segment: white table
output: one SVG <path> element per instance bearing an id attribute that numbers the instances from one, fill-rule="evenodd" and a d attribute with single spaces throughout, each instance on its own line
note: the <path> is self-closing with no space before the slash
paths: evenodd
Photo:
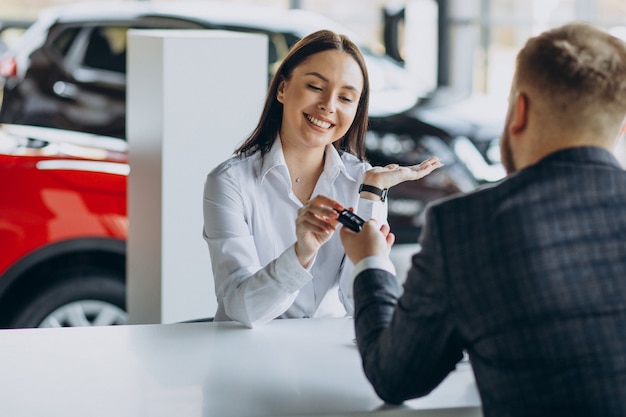
<path id="1" fill-rule="evenodd" d="M 387 416 L 481 416 L 480 401 L 470 366 L 462 363 L 432 394 L 397 407 L 386 405 L 378 398 L 364 376 L 354 338 L 353 320 L 348 318 L 329 319 L 276 320 L 262 327 L 251 330 L 234 323 L 198 323 L 47 329 L 0 330 L 0 416 L 124 417 L 129 416 L 171 417 L 344 416 L 378 415 Z"/>

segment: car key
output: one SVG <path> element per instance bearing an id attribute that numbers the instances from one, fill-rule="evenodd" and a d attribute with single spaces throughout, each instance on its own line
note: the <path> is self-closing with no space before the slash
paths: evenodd
<path id="1" fill-rule="evenodd" d="M 365 221 L 354 213 L 347 209 L 342 210 L 334 209 L 340 214 L 337 220 L 345 226 L 357 233 L 360 232 Z"/>

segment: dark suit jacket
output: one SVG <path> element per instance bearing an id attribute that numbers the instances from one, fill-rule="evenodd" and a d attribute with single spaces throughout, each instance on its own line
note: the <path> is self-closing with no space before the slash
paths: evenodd
<path id="1" fill-rule="evenodd" d="M 626 173 L 610 153 L 598 148 L 585 147 L 560 151 L 508 178 L 498 185 L 437 203 L 428 209 L 426 225 L 420 240 L 422 248 L 412 259 L 412 266 L 399 299 L 400 288 L 392 275 L 382 270 L 366 270 L 357 276 L 355 282 L 355 327 L 365 373 L 381 398 L 392 403 L 427 394 L 453 369 L 465 350 L 469 353 L 482 401 L 484 416 L 626 416 Z"/>

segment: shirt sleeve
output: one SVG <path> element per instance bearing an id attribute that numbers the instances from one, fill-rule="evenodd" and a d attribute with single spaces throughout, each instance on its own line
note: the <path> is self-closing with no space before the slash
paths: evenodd
<path id="1" fill-rule="evenodd" d="M 402 294 L 396 277 L 378 263 L 378 259 L 366 258 L 358 265 L 360 271 L 354 282 L 355 316 L 355 329 L 359 350 L 362 357 L 365 374 L 380 397 L 387 402 L 396 404 L 408 399 L 426 395 L 433 389 L 451 372 L 462 357 L 462 343 L 451 318 L 441 243 L 433 218 L 429 216 L 422 236 L 420 252 L 412 257 L 412 266 L 405 282 Z"/>
<path id="2" fill-rule="evenodd" d="M 391 261 L 385 257 L 375 256 L 371 256 L 363 259 L 356 264 L 354 270 L 353 274 L 355 277 L 363 271 L 367 269 L 378 269 L 386 271 L 393 275 L 396 275 L 395 267 Z"/>
<path id="3" fill-rule="evenodd" d="M 340 283 L 339 287 L 340 297 L 348 315 L 354 315 L 354 303 L 353 286 L 354 288 L 355 267 L 350 260 L 346 257 L 344 261 L 344 265 L 340 277 Z M 379 225 L 388 224 L 387 213 L 387 202 L 382 202 L 373 200 L 365 199 L 359 197 L 358 207 L 356 213 L 366 221 L 372 218 L 376 220 Z M 389 261 L 384 263 L 388 269 L 395 275 L 395 266 Z"/>
<path id="4" fill-rule="evenodd" d="M 210 253 L 218 306 L 216 320 L 225 319 L 235 320 L 251 328 L 268 322 L 284 313 L 291 305 L 298 295 L 299 289 L 312 279 L 311 273 L 301 266 L 297 259 L 293 245 L 289 247 L 273 261 L 263 267 L 260 263 L 256 247 L 244 215 L 244 206 L 242 193 L 244 189 L 233 176 L 226 175 L 222 172 L 213 172 L 206 177 L 203 204 L 204 223 L 203 236 L 207 243 Z M 227 318 L 218 317 L 221 308 Z"/>

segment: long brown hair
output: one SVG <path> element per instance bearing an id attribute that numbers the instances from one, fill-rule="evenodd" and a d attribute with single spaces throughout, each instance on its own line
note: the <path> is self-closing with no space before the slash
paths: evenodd
<path id="1" fill-rule="evenodd" d="M 283 79 L 288 80 L 297 66 L 314 54 L 329 50 L 337 50 L 347 53 L 353 57 L 360 67 L 363 75 L 364 87 L 360 97 L 354 121 L 344 136 L 335 142 L 334 146 L 340 151 L 348 152 L 355 155 L 362 161 L 365 157 L 365 135 L 368 127 L 369 79 L 364 58 L 359 48 L 346 36 L 327 30 L 320 30 L 301 39 L 292 47 L 273 77 L 268 90 L 263 111 L 258 124 L 252 133 L 240 147 L 234 153 L 249 155 L 259 151 L 264 154 L 269 151 L 280 129 L 283 115 L 283 106 L 276 98 L 279 85 Z"/>

